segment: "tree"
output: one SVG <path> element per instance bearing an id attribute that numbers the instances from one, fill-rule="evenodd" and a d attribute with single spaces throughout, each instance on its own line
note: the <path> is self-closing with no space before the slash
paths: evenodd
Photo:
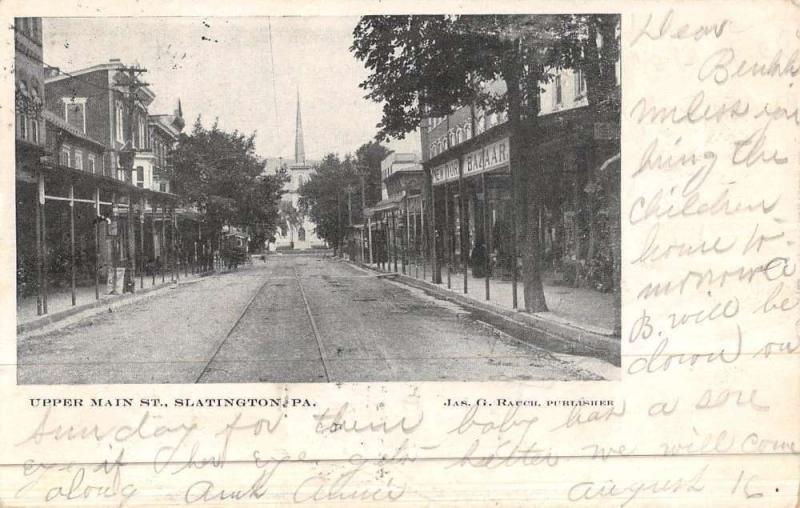
<path id="1" fill-rule="evenodd" d="M 535 214 L 541 200 L 541 185 L 533 185 L 543 180 L 540 164 L 529 164 L 522 143 L 535 128 L 541 84 L 553 78 L 551 72 L 566 66 L 579 66 L 594 69 L 599 61 L 606 70 L 610 61 L 616 61 L 608 33 L 610 26 L 616 27 L 616 16 L 594 16 L 517 15 L 509 16 L 363 16 L 354 30 L 354 40 L 351 50 L 371 73 L 361 84 L 370 100 L 384 104 L 377 139 L 400 138 L 418 127 L 424 118 L 446 115 L 461 107 L 474 105 L 485 109 L 508 112 L 516 229 L 523 246 L 523 280 L 526 311 L 536 312 L 547 310 L 540 275 L 540 253 L 538 225 Z M 592 88 L 591 100 L 596 104 L 602 101 L 603 85 L 610 80 L 606 72 L 599 81 L 596 74 L 587 73 L 587 88 Z M 483 84 L 500 78 L 506 83 L 506 94 L 494 95 Z M 602 52 L 598 46 L 600 38 L 607 41 Z M 606 35 L 597 38 L 598 30 Z"/>
<path id="2" fill-rule="evenodd" d="M 204 129 L 199 116 L 190 135 L 182 134 L 171 156 L 172 170 L 170 176 L 179 192 L 186 201 L 196 206 L 204 215 L 206 229 L 213 234 L 218 233 L 224 224 L 248 229 L 255 241 L 261 243 L 274 233 L 279 223 L 278 204 L 283 193 L 283 186 L 289 177 L 283 172 L 264 175 L 265 161 L 256 156 L 254 148 L 255 133 L 247 136 L 237 131 L 231 132 L 222 131 L 215 122 L 211 129 Z"/>
<path id="3" fill-rule="evenodd" d="M 349 153 L 343 160 L 336 154 L 328 153 L 315 169 L 311 176 L 300 189 L 300 197 L 299 202 L 300 208 L 315 224 L 316 234 L 325 240 L 339 252 L 346 233 L 346 187 L 360 184 L 360 177 L 355 160 Z"/>
<path id="4" fill-rule="evenodd" d="M 383 145 L 376 141 L 371 141 L 360 146 L 355 152 L 356 165 L 359 171 L 364 175 L 365 183 L 365 203 L 359 208 L 372 206 L 381 200 L 381 190 L 382 182 L 381 163 L 392 152 Z M 361 203 L 360 197 L 357 202 Z"/>
<path id="5" fill-rule="evenodd" d="M 294 206 L 291 201 L 284 200 L 280 202 L 279 209 L 280 219 L 281 217 L 280 227 L 284 237 L 288 231 L 290 235 L 290 241 L 294 243 L 294 232 L 302 225 L 304 218 L 303 213 Z"/>

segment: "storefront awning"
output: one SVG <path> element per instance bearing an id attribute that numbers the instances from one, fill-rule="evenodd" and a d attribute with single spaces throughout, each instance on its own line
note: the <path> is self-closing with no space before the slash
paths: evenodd
<path id="1" fill-rule="evenodd" d="M 400 205 L 405 197 L 405 191 L 385 199 L 366 209 L 364 213 L 368 216 L 378 212 L 400 209 Z"/>

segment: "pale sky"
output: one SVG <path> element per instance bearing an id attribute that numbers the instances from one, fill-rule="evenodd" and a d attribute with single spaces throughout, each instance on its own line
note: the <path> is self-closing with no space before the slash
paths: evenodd
<path id="1" fill-rule="evenodd" d="M 373 138 L 381 115 L 381 106 L 363 98 L 365 92 L 357 86 L 368 73 L 349 51 L 357 17 L 253 17 L 247 18 L 132 17 L 128 18 L 43 18 L 44 62 L 69 72 L 118 58 L 125 64 L 137 63 L 149 70 L 143 78 L 157 96 L 150 108 L 151 114 L 171 113 L 180 97 L 189 129 L 199 113 L 207 127 L 218 117 L 220 126 L 226 130 L 257 131 L 256 145 L 259 156 L 292 158 L 294 154 L 296 95 L 298 87 L 301 96 L 306 158 L 318 159 L 328 152 L 348 153 Z M 412 133 L 403 140 L 387 143 L 392 150 L 403 152 L 420 152 L 418 133 Z M 275 95 L 270 54 L 270 25 L 273 45 Z"/>

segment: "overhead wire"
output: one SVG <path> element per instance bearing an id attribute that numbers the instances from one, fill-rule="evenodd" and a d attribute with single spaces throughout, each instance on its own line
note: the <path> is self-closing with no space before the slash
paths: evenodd
<path id="1" fill-rule="evenodd" d="M 276 88 L 274 56 L 271 27 L 271 17 L 268 17 L 269 50 L 270 54 L 270 63 L 274 110 L 275 122 L 273 131 L 274 137 L 273 141 L 276 146 L 278 144 L 279 136 L 279 127 L 278 108 Z"/>

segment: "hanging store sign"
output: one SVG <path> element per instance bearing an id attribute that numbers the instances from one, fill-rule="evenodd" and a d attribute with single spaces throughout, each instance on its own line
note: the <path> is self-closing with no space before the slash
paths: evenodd
<path id="1" fill-rule="evenodd" d="M 505 137 L 478 150 L 468 153 L 464 159 L 464 176 L 466 177 L 490 171 L 508 165 L 509 161 L 509 138 Z"/>
<path id="2" fill-rule="evenodd" d="M 431 176 L 432 174 L 432 184 L 436 185 L 457 180 L 459 172 L 459 162 L 456 158 L 447 162 L 432 169 Z"/>

